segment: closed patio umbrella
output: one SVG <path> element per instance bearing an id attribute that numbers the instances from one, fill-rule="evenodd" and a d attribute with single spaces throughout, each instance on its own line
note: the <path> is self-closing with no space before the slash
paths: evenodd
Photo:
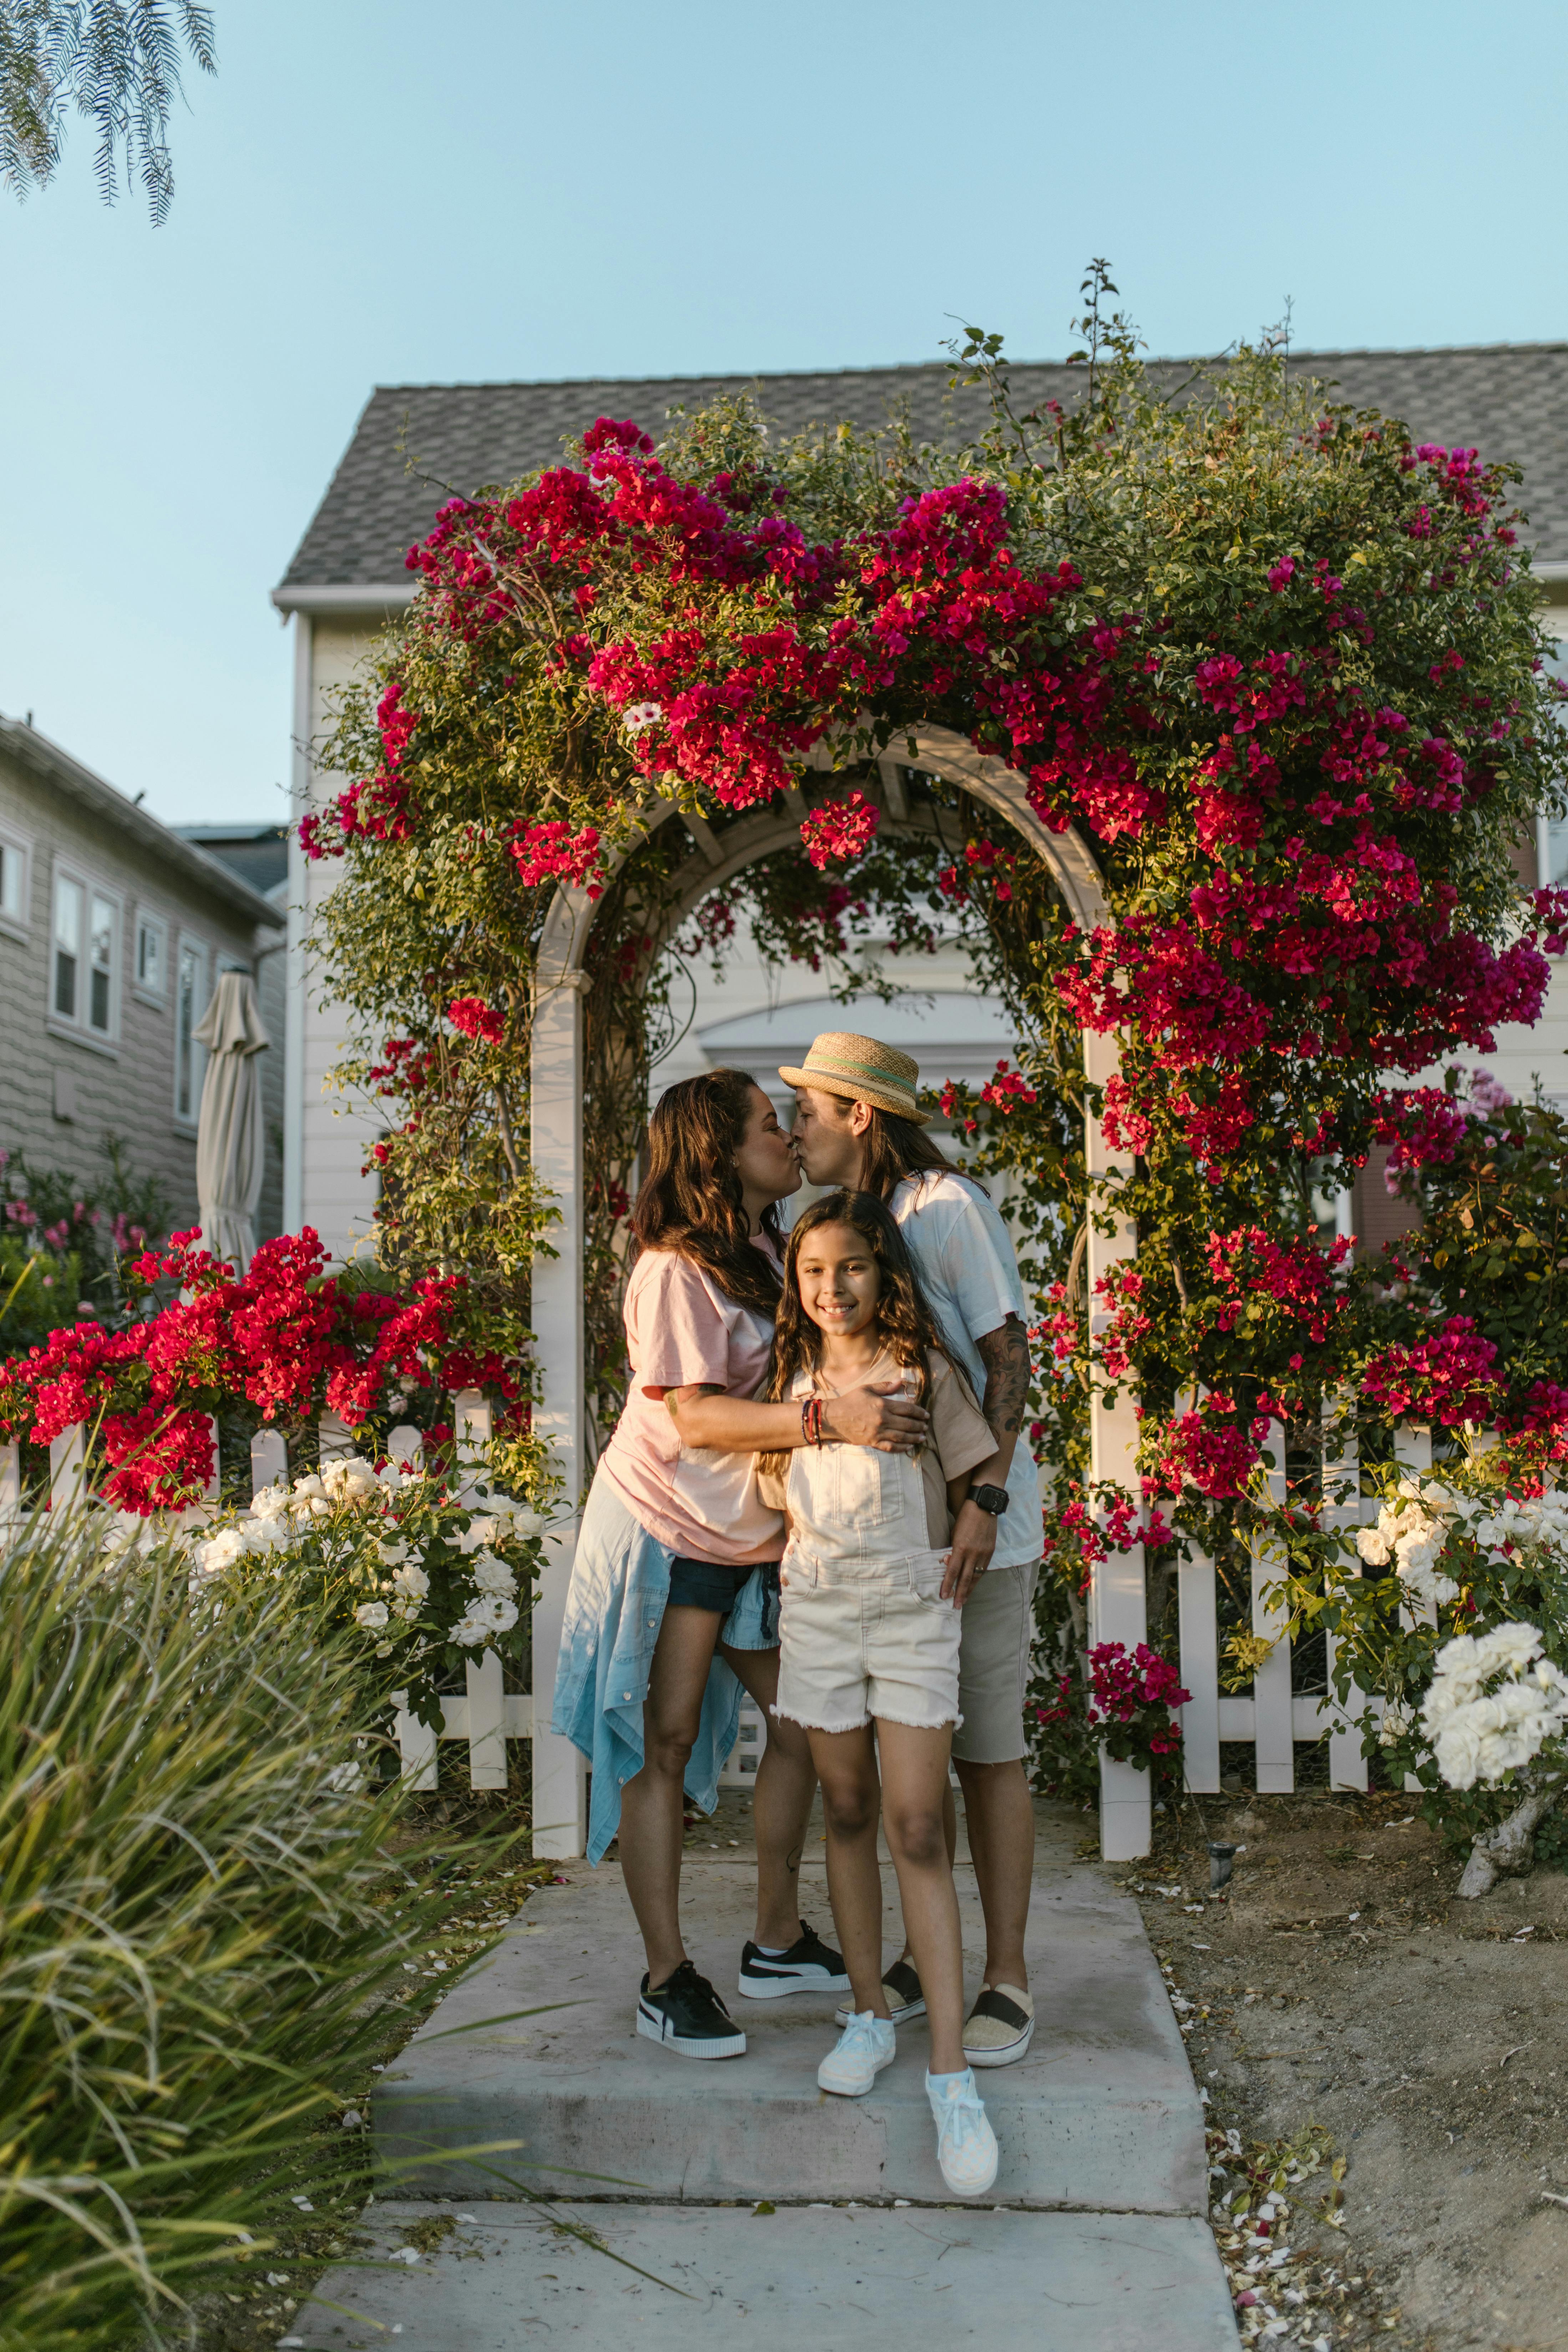
<path id="1" fill-rule="evenodd" d="M 263 1131 L 258 1054 L 271 1043 L 260 1020 L 253 981 L 247 972 L 221 973 L 212 1000 L 195 1034 L 208 1053 L 199 1114 L 196 1167 L 202 1244 L 216 1257 L 228 1260 L 243 1276 L 256 1249 L 255 1220 L 263 1176 Z"/>

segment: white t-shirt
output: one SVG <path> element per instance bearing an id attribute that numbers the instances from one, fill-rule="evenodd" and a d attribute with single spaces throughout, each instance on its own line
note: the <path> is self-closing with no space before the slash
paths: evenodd
<path id="1" fill-rule="evenodd" d="M 1011 1239 L 995 1204 L 972 1182 L 946 1171 L 922 1171 L 901 1181 L 888 1202 L 918 1270 L 943 1341 L 966 1371 L 977 1398 L 984 1399 L 986 1373 L 976 1342 L 1016 1315 L 1026 1332 L 1030 1318 Z M 1043 1549 L 1042 1510 L 1037 1474 L 1025 1429 L 1021 1430 L 1007 1478 L 1008 1508 L 999 1522 L 992 1568 L 1028 1565 L 1041 1559 Z"/>

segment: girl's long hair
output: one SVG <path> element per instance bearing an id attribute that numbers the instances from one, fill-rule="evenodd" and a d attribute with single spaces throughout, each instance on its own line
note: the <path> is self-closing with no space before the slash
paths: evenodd
<path id="1" fill-rule="evenodd" d="M 779 1303 L 779 1279 L 773 1265 L 752 1242 L 735 1158 L 749 1122 L 755 1081 L 742 1070 L 720 1068 L 673 1085 L 664 1093 L 648 1119 L 648 1167 L 633 1208 L 631 1226 L 637 1250 L 673 1250 L 700 1266 L 733 1302 L 773 1319 Z M 776 1203 L 763 1211 L 761 1226 L 776 1249 L 784 1246 Z"/>
<path id="2" fill-rule="evenodd" d="M 862 1139 L 862 1181 L 864 1188 L 886 1202 L 904 1178 L 929 1171 L 957 1174 L 989 1198 L 987 1188 L 948 1158 L 927 1130 L 914 1122 L 871 1105 L 871 1119 Z"/>
<path id="3" fill-rule="evenodd" d="M 847 1224 L 862 1237 L 878 1262 L 881 1283 L 875 1320 L 885 1349 L 894 1360 L 918 1375 L 918 1402 L 929 1406 L 931 1387 L 930 1358 L 932 1351 L 945 1358 L 973 1402 L 972 1384 L 943 1342 L 899 1224 L 880 1199 L 867 1190 L 839 1189 L 807 1207 L 788 1234 L 784 1285 L 768 1369 L 757 1395 L 759 1402 L 784 1400 L 797 1373 L 820 1368 L 823 1334 L 804 1311 L 797 1270 L 800 1245 L 812 1232 L 829 1224 Z M 788 1454 L 762 1456 L 762 1467 L 781 1472 L 788 1466 Z"/>

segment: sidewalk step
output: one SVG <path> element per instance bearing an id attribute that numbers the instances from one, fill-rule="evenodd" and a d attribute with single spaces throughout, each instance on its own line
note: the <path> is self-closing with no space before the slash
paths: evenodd
<path id="1" fill-rule="evenodd" d="M 634 2033 L 641 1951 L 618 1871 L 564 1864 L 568 1884 L 538 1893 L 489 1961 L 452 1992 L 384 2077 L 374 2100 L 377 2149 L 391 2160 L 422 2159 L 398 2177 L 402 2189 L 426 2194 L 515 2195 L 518 2184 L 558 2195 L 605 2195 L 708 2204 L 731 2199 L 946 2201 L 923 2084 L 929 2041 L 923 2021 L 902 2030 L 898 2058 L 864 2100 L 835 2099 L 816 2090 L 816 2067 L 835 2037 L 832 1994 L 757 2003 L 739 1998 L 735 1984 L 755 1887 L 751 1870 L 688 1859 L 682 1888 L 688 1947 L 749 2036 L 744 2058 L 708 2063 L 680 2059 Z M 1202 2112 L 1179 2032 L 1135 1906 L 1087 1873 L 1046 1871 L 1036 1887 L 1027 1941 L 1039 2023 L 1026 2060 L 978 2077 L 1003 2154 L 995 2201 L 1030 2209 L 1165 2214 L 1202 2213 L 1205 2184 Z M 984 1951 L 972 1872 L 958 1871 L 972 1993 Z M 443 2160 L 439 2150 L 508 2139 L 524 2147 L 483 2163 Z M 808 1917 L 831 1931 L 822 1876 L 805 1870 L 802 1900 Z M 548 2015 L 517 2016 L 547 2002 L 564 2004 Z M 888 1925 L 898 1917 L 889 1874 Z"/>
<path id="2" fill-rule="evenodd" d="M 398 2352 L 510 2352 L 530 2342 L 580 2347 L 584 2352 L 697 2352 L 709 2346 L 767 2352 L 907 2352 L 919 2344 L 1019 2346 L 1045 2352 L 1239 2352 L 1229 2296 L 1210 2231 L 1198 2219 L 1026 2213 L 976 2210 L 784 2209 L 769 2217 L 745 2208 L 492 2204 L 442 2208 L 412 2202 L 376 2204 L 365 2267 L 333 2269 L 286 2336 L 315 2352 L 353 2352 L 387 2344 L 396 2326 Z M 414 2269 L 389 2261 L 407 2222 L 428 2246 L 433 2219 L 468 2213 Z M 620 2263 L 557 2228 L 555 2215 L 589 2229 Z"/>

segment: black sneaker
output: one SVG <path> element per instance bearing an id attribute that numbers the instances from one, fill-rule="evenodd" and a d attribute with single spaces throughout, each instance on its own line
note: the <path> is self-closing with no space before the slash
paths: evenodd
<path id="1" fill-rule="evenodd" d="M 900 1958 L 883 1972 L 883 1989 L 888 2000 L 891 2022 L 896 2026 L 926 2014 L 926 2002 L 916 1970 L 910 1961 Z M 847 2005 L 835 2011 L 835 2021 L 841 2026 L 847 2025 L 852 2012 Z"/>
<path id="2" fill-rule="evenodd" d="M 751 1940 L 743 1946 L 738 1990 L 742 1996 L 758 2000 L 774 1999 L 800 1991 L 845 1990 L 850 1986 L 842 1956 L 827 1946 L 803 1919 L 800 1936 L 785 1951 L 776 1954 L 767 1953 Z"/>
<path id="3" fill-rule="evenodd" d="M 700 2059 L 718 2059 L 745 2054 L 746 2035 L 734 2026 L 720 1996 L 689 1959 L 684 1960 L 658 1991 L 649 1992 L 647 1975 L 642 1979 L 637 2017 L 637 2032 L 683 2056 Z"/>

